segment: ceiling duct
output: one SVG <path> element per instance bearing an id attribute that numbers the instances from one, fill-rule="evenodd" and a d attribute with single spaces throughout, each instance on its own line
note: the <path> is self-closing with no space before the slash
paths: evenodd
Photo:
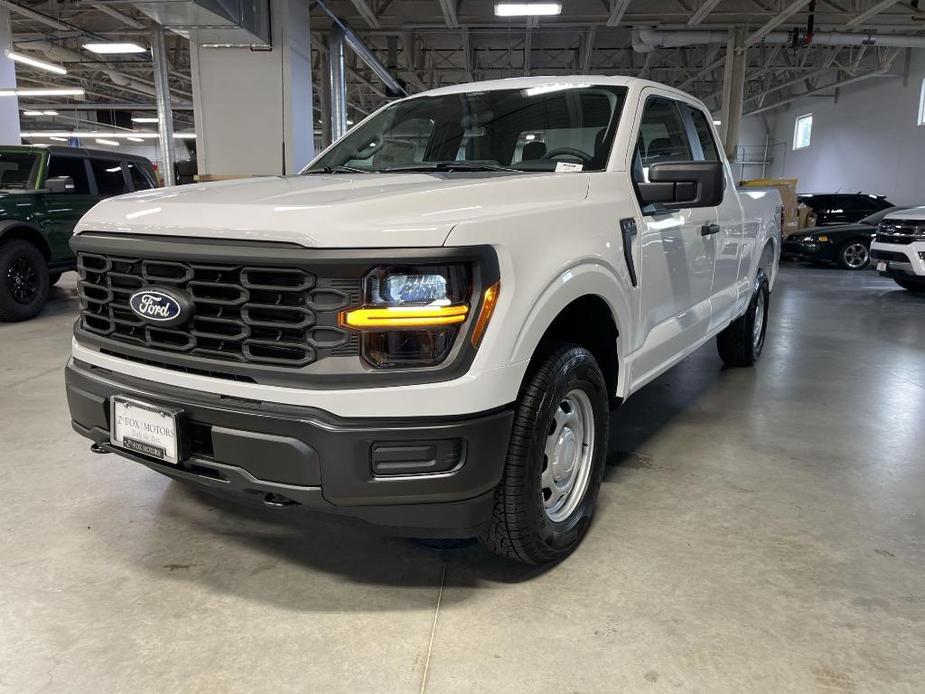
<path id="1" fill-rule="evenodd" d="M 143 2 L 132 2 L 131 5 L 154 20 L 159 24 L 199 45 L 207 46 L 270 47 L 269 0 L 150 0 Z"/>

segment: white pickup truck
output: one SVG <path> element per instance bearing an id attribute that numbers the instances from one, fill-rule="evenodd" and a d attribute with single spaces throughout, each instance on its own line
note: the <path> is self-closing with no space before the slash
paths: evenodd
<path id="1" fill-rule="evenodd" d="M 876 236 L 871 245 L 871 259 L 882 276 L 891 277 L 900 287 L 917 294 L 925 294 L 925 206 L 896 211 L 887 214 L 879 224 Z"/>
<path id="2" fill-rule="evenodd" d="M 503 80 L 441 88 L 386 105 L 317 157 L 300 175 L 185 186 L 123 196 L 96 205 L 80 222 L 72 244 L 79 258 L 81 308 L 66 376 L 72 426 L 99 452 L 115 452 L 172 477 L 254 496 L 273 506 L 301 505 L 367 521 L 397 535 L 425 538 L 480 537 L 489 548 L 522 562 L 553 562 L 577 546 L 589 525 L 605 466 L 610 409 L 714 337 L 725 363 L 750 367 L 762 353 L 779 253 L 781 212 L 777 191 L 737 191 L 704 105 L 685 93 L 636 78 L 584 76 Z"/>

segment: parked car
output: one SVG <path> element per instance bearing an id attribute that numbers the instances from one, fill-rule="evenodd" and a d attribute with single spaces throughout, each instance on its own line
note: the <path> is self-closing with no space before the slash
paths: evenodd
<path id="1" fill-rule="evenodd" d="M 704 104 L 681 91 L 625 76 L 502 79 L 447 87 L 392 102 L 352 129 L 298 175 L 187 186 L 107 200 L 84 217 L 72 242 L 81 270 L 82 307 L 66 381 L 73 427 L 100 452 L 115 452 L 172 477 L 259 497 L 272 506 L 304 506 L 366 520 L 395 534 L 423 538 L 480 537 L 490 549 L 523 562 L 550 563 L 574 549 L 589 527 L 605 465 L 609 409 L 711 339 L 727 364 L 751 367 L 762 353 L 779 253 L 781 201 L 778 191 L 753 189 L 740 196 Z"/>
<path id="2" fill-rule="evenodd" d="M 879 273 L 884 276 L 891 277 L 902 288 L 918 294 L 925 293 L 925 206 L 921 206 L 889 213 L 881 222 L 878 228 L 876 237 L 871 247 L 871 256 Z"/>
<path id="3" fill-rule="evenodd" d="M 154 187 L 156 179 L 152 163 L 145 158 L 113 152 L 54 146 L 1 146 L 0 151 L 0 285 L 0 321 L 19 321 L 29 319 L 40 313 L 45 304 L 49 290 L 60 278 L 62 273 L 75 268 L 76 259 L 68 244 L 75 224 L 91 207 L 104 198 Z"/>
<path id="4" fill-rule="evenodd" d="M 784 241 L 782 255 L 818 263 L 837 263 L 846 270 L 860 270 L 866 268 L 870 261 L 870 247 L 878 226 L 883 218 L 889 213 L 906 209 L 901 207 L 890 207 L 872 214 L 853 224 L 847 224 L 824 227 L 813 227 L 792 235 Z"/>
<path id="5" fill-rule="evenodd" d="M 798 202 L 811 208 L 815 217 L 815 226 L 826 226 L 853 223 L 876 212 L 894 206 L 882 196 L 858 192 L 853 194 L 842 193 L 810 194 L 798 194 Z"/>

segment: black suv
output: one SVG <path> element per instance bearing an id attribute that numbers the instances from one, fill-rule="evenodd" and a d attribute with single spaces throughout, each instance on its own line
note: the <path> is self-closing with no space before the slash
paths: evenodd
<path id="1" fill-rule="evenodd" d="M 811 226 L 823 226 L 854 223 L 876 212 L 894 206 L 882 196 L 857 192 L 853 194 L 844 193 L 798 194 L 798 201 L 812 209 L 816 217 L 816 222 Z"/>
<path id="2" fill-rule="evenodd" d="M 56 146 L 1 146 L 0 151 L 0 321 L 17 321 L 30 319 L 42 311 L 49 291 L 64 271 L 75 269 L 76 259 L 69 246 L 69 241 L 76 223 L 91 207 L 104 198 L 158 186 L 155 171 L 150 161 L 143 157 L 115 152 Z"/>

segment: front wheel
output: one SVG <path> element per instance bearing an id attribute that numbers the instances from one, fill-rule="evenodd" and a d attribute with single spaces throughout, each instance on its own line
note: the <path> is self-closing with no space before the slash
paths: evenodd
<path id="1" fill-rule="evenodd" d="M 760 357 L 764 346 L 768 322 L 769 294 L 769 284 L 764 271 L 759 271 L 752 298 L 745 313 L 733 322 L 717 336 L 717 346 L 720 358 L 729 366 L 745 367 L 754 365 Z"/>
<path id="2" fill-rule="evenodd" d="M 858 241 L 853 241 L 847 243 L 840 248 L 838 254 L 838 262 L 841 267 L 848 270 L 862 270 L 868 266 L 870 259 L 870 254 L 868 246 L 862 242 Z"/>
<path id="3" fill-rule="evenodd" d="M 921 294 L 925 293 L 925 280 L 919 280 L 899 278 L 894 277 L 894 281 L 902 288 L 915 294 Z"/>
<path id="4" fill-rule="evenodd" d="M 495 497 L 495 504 L 490 525 L 480 539 L 487 548 L 501 555 L 529 564 L 546 564 L 560 559 L 577 547 L 589 527 L 602 477 L 608 439 L 609 416 L 607 387 L 595 358 L 585 348 L 572 344 L 557 343 L 548 346 L 525 381 L 518 398 L 505 469 Z"/>
<path id="5" fill-rule="evenodd" d="M 0 244 L 0 321 L 7 322 L 22 321 L 32 318 L 40 313 L 46 302 L 49 289 L 49 280 L 47 262 L 37 247 L 27 241 L 20 239 L 14 239 Z"/>

